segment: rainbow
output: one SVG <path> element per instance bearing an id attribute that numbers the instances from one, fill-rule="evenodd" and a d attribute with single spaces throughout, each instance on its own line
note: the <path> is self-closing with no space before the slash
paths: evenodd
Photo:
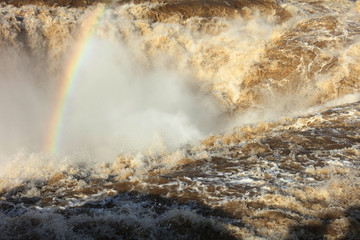
<path id="1" fill-rule="evenodd" d="M 46 153 L 54 154 L 58 151 L 59 147 L 62 129 L 64 114 L 65 116 L 66 106 L 68 105 L 69 97 L 74 90 L 75 81 L 77 77 L 79 69 L 85 59 L 86 54 L 90 48 L 90 41 L 93 35 L 96 28 L 99 24 L 103 18 L 106 8 L 105 4 L 101 4 L 88 16 L 78 38 L 72 54 L 69 61 L 66 65 L 63 76 L 60 82 L 60 86 L 57 92 L 56 98 L 52 114 L 51 114 L 49 127 L 48 130 L 48 135 L 46 136 L 45 149 Z"/>

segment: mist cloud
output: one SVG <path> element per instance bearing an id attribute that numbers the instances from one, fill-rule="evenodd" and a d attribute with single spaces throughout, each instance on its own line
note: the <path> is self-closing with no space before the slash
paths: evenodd
<path id="1" fill-rule="evenodd" d="M 150 146 L 155 147 L 157 141 L 170 150 L 174 149 L 181 144 L 189 143 L 206 135 L 216 126 L 215 122 L 219 114 L 219 109 L 205 93 L 201 92 L 199 87 L 193 84 L 189 76 L 179 74 L 163 67 L 148 67 L 136 60 L 133 54 L 120 44 L 94 38 L 90 42 L 90 51 L 85 54 L 86 58 L 80 65 L 73 83 L 73 89 L 67 97 L 58 147 L 58 154 L 79 154 L 83 152 L 95 159 L 108 160 L 113 160 L 120 151 L 142 151 Z M 0 139 L 3 152 L 15 152 L 19 149 L 25 148 L 31 151 L 43 151 L 44 142 L 49 130 L 49 120 L 55 109 L 53 109 L 57 93 L 62 86 L 61 73 L 50 76 L 48 80 L 37 78 L 38 73 L 33 73 L 31 68 L 20 68 L 15 66 L 25 65 L 25 57 L 18 56 L 15 64 L 10 68 L 2 69 L 0 105 L 1 115 L 0 123 L 2 135 Z"/>

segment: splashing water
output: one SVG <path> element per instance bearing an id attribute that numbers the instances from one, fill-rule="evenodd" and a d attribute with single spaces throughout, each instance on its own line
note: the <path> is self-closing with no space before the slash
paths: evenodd
<path id="1" fill-rule="evenodd" d="M 306 0 L 286 1 L 145 1 L 84 4 L 75 2 L 66 7 L 39 0 L 30 5 L 15 1 L 1 4 L 0 71 L 0 192 L 0 239 L 40 239 L 45 236 L 56 239 L 168 239 L 274 239 L 357 239 L 360 231 L 359 192 L 359 119 L 360 115 L 359 52 L 360 19 L 358 2 L 344 0 L 315 2 Z"/>

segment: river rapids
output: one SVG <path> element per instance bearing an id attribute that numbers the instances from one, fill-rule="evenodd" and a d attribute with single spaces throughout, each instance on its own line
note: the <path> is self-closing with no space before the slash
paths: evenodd
<path id="1" fill-rule="evenodd" d="M 345 0 L 122 0 L 115 1 L 98 0 L 1 0 L 0 8 L 0 239 L 360 239 L 360 2 Z M 58 119 L 60 124 L 56 129 L 50 129 L 51 121 L 59 107 L 57 96 L 63 89 L 67 90 Z M 73 68 L 70 85 L 65 88 L 63 78 Z M 91 16 L 100 9 L 104 9 L 94 24 L 90 25 Z M 45 146 L 54 141 L 54 152 L 49 152 Z M 49 132 L 56 130 L 57 137 L 49 140 Z M 90 29 L 85 38 L 84 29 Z"/>

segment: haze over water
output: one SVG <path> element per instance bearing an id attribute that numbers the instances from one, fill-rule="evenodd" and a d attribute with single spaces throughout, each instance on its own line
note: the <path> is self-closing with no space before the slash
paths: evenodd
<path id="1" fill-rule="evenodd" d="M 0 10 L 0 230 L 0 239 L 313 239 L 358 239 L 360 235 L 360 193 L 359 189 L 360 121 L 360 4 L 355 1 L 266 0 L 262 1 L 143 1 L 83 2 L 75 1 L 1 1 Z"/>

